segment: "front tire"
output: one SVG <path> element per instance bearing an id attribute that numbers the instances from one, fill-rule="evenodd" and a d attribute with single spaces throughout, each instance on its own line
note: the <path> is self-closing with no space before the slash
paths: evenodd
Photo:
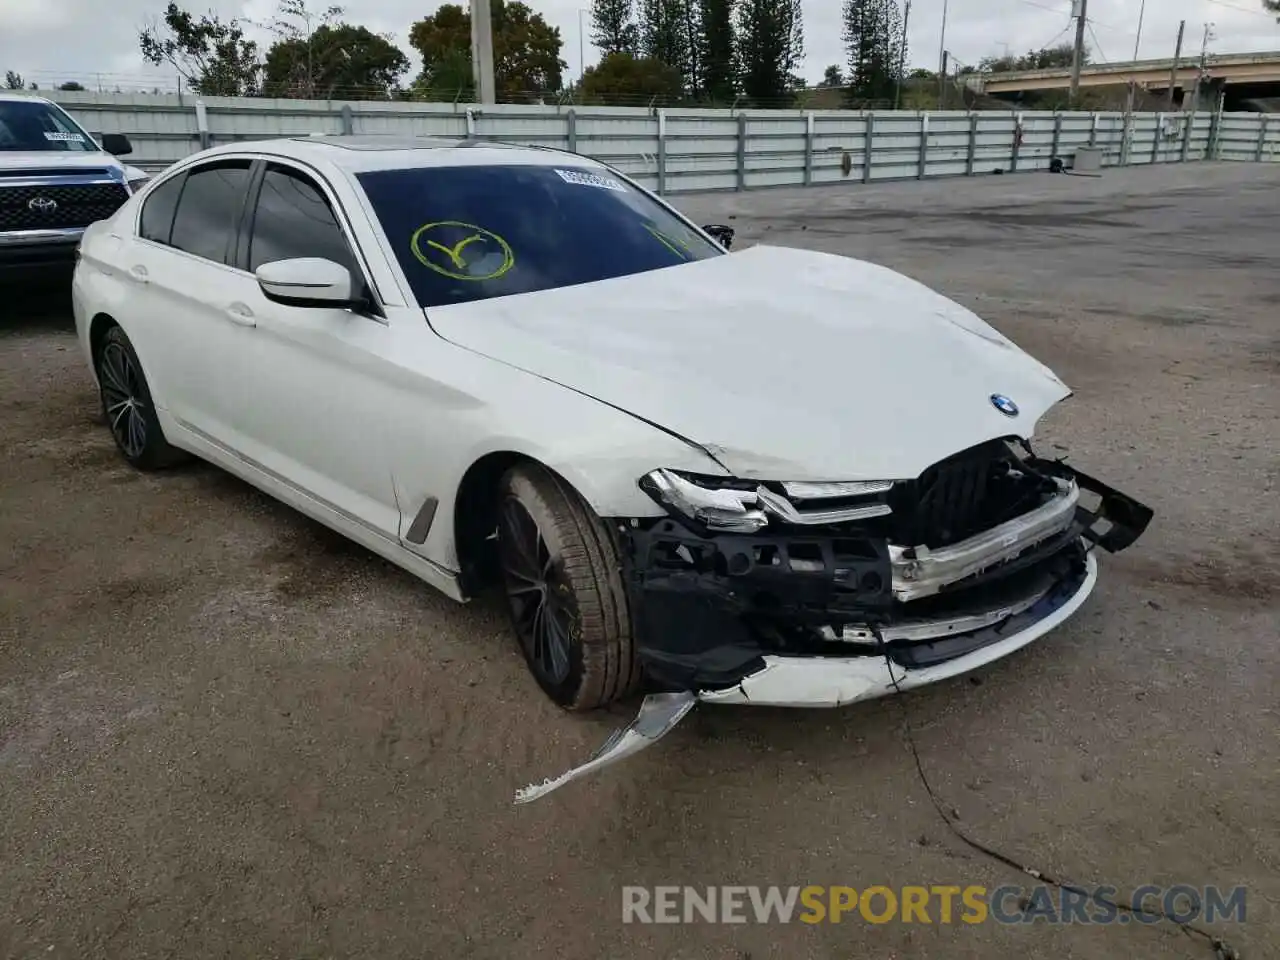
<path id="1" fill-rule="evenodd" d="M 142 470 L 155 470 L 175 464 L 186 458 L 183 452 L 169 444 L 163 434 L 141 364 L 127 335 L 120 326 L 113 326 L 106 333 L 97 354 L 95 364 L 104 416 L 119 451 L 130 464 Z"/>
<path id="2" fill-rule="evenodd" d="M 603 522 L 567 483 L 543 467 L 527 464 L 511 469 L 501 482 L 498 510 L 498 554 L 513 627 L 530 670 L 543 691 L 556 703 L 573 712 L 593 709 L 627 697 L 639 687 L 641 676 L 632 641 L 630 618 L 615 544 Z"/>

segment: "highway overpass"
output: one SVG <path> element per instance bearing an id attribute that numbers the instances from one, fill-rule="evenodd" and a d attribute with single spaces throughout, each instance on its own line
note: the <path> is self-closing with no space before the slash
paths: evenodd
<path id="1" fill-rule="evenodd" d="M 1182 57 L 1175 72 L 1173 58 L 1087 65 L 1081 70 L 1080 87 L 1112 87 L 1133 81 L 1150 92 L 1168 91 L 1173 72 L 1175 89 L 1190 91 L 1200 72 L 1198 57 Z M 1280 52 L 1226 54 L 1209 57 L 1201 87 L 1236 89 L 1252 97 L 1280 95 Z M 978 92 L 997 97 L 1036 92 L 1063 90 L 1070 88 L 1071 70 L 1066 68 L 1006 72 L 972 75 L 966 78 L 969 86 Z"/>

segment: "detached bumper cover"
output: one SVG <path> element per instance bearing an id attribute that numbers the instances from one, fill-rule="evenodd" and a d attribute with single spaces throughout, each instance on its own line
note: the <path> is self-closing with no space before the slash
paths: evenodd
<path id="1" fill-rule="evenodd" d="M 770 528 L 757 534 L 709 534 L 692 531 L 674 518 L 645 524 L 619 521 L 634 636 L 646 673 L 666 690 L 691 691 L 708 702 L 800 706 L 837 706 L 927 684 L 968 672 L 1007 655 L 1052 630 L 1075 613 L 1096 584 L 1097 566 L 1091 544 L 1116 553 L 1139 538 L 1152 518 L 1151 510 L 1108 486 L 1061 463 L 1035 459 L 1035 468 L 1055 478 L 1059 493 L 1014 520 L 939 550 L 900 546 L 881 538 L 797 527 Z M 1093 508 L 1083 506 L 1082 490 L 1098 501 Z"/>

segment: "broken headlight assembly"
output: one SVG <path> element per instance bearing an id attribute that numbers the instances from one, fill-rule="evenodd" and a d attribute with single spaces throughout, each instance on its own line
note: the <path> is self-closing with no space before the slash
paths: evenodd
<path id="1" fill-rule="evenodd" d="M 640 485 L 655 500 L 675 513 L 713 532 L 752 533 L 766 527 L 772 517 L 792 525 L 811 526 L 865 520 L 890 514 L 892 510 L 885 498 L 895 481 L 799 482 L 766 483 L 722 477 L 704 477 L 668 469 L 657 469 L 641 478 Z"/>

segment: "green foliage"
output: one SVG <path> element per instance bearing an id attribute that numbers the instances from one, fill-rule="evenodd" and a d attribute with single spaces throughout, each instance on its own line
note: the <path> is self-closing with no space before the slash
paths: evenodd
<path id="1" fill-rule="evenodd" d="M 985 57 L 979 63 L 979 71 L 985 73 L 997 73 L 1030 70 L 1061 69 L 1072 67 L 1074 55 L 1074 44 L 1064 44 L 1054 47 L 1031 51 L 1021 56 L 1008 55 L 1001 57 Z M 1090 63 L 1090 52 L 1087 45 L 1082 50 L 1082 64 Z"/>
<path id="2" fill-rule="evenodd" d="M 57 89 L 61 91 L 84 91 L 86 88 L 81 84 L 75 81 L 69 81 L 58 85 Z"/>
<path id="3" fill-rule="evenodd" d="M 256 94 L 260 67 L 257 44 L 246 39 L 237 20 L 224 22 L 212 13 L 196 18 L 170 0 L 161 21 L 152 23 L 139 32 L 139 43 L 143 58 L 154 65 L 170 64 L 191 84 L 195 92 L 205 95 L 246 96 Z"/>
<path id="4" fill-rule="evenodd" d="M 592 26 L 591 43 L 605 55 L 612 53 L 635 53 L 639 45 L 639 31 L 635 21 L 632 0 L 593 0 L 590 13 Z"/>
<path id="5" fill-rule="evenodd" d="M 691 6 L 683 0 L 641 0 L 640 39 L 639 53 L 642 57 L 662 62 L 676 69 L 683 79 L 691 76 L 690 39 L 687 18 Z"/>
<path id="6" fill-rule="evenodd" d="M 696 47 L 698 55 L 698 87 L 703 96 L 712 102 L 723 103 L 732 101 L 736 92 L 735 47 L 736 40 L 733 22 L 732 0 L 700 0 L 699 33 Z"/>
<path id="7" fill-rule="evenodd" d="M 23 77 L 15 71 L 10 70 L 6 72 L 5 79 L 5 88 L 11 90 L 19 90 L 25 88 L 25 82 Z"/>
<path id="8" fill-rule="evenodd" d="M 493 37 L 496 93 L 503 100 L 519 100 L 561 90 L 563 70 L 568 66 L 560 58 L 562 43 L 559 31 L 519 0 L 492 0 Z M 472 90 L 474 86 L 471 58 L 470 14 L 457 4 L 446 3 L 434 13 L 413 24 L 409 41 L 423 58 L 424 67 L 414 86 L 417 95 L 452 98 Z"/>
<path id="9" fill-rule="evenodd" d="M 905 56 L 905 41 L 902 15 L 896 0 L 845 0 L 843 11 L 843 36 L 848 57 L 849 77 L 849 97 L 852 102 L 890 100 L 894 98 Z"/>
<path id="10" fill-rule="evenodd" d="M 1262 4 L 1265 10 L 1279 14 L 1277 15 L 1277 22 L 1280 22 L 1280 0 L 1262 0 Z"/>
<path id="11" fill-rule="evenodd" d="M 738 75 L 743 94 L 757 104 L 773 104 L 794 98 L 794 77 L 804 57 L 803 26 L 800 0 L 739 0 L 736 21 Z"/>
<path id="12" fill-rule="evenodd" d="M 845 79 L 843 71 L 839 64 L 833 64 L 825 67 L 823 78 L 819 86 L 825 88 L 836 88 L 845 86 Z"/>
<path id="13" fill-rule="evenodd" d="M 597 66 L 586 68 L 580 88 L 578 102 L 599 105 L 643 105 L 655 101 L 660 104 L 678 103 L 684 92 L 684 79 L 675 67 L 651 58 L 638 58 L 626 52 L 616 52 L 605 55 Z"/>
<path id="14" fill-rule="evenodd" d="M 321 25 L 306 36 L 296 36 L 276 42 L 268 51 L 264 69 L 264 92 L 269 96 L 338 98 L 357 95 L 389 97 L 397 86 L 400 77 L 410 69 L 406 55 L 386 38 L 373 33 L 364 27 L 341 23 L 335 26 Z"/>

